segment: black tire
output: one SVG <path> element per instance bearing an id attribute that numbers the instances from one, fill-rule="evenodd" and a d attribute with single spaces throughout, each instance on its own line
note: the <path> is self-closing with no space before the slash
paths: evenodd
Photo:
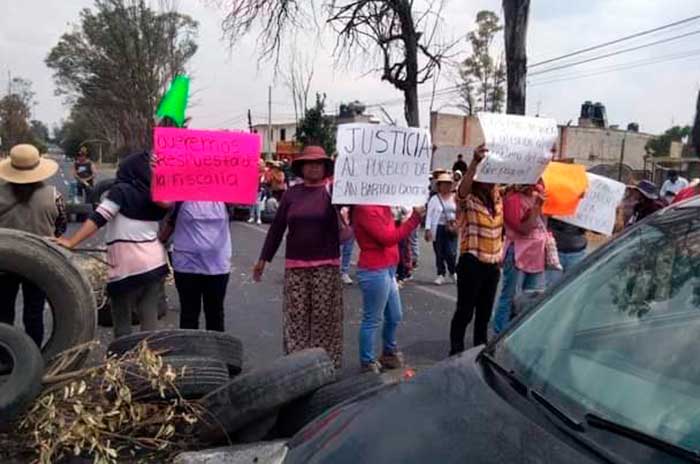
<path id="1" fill-rule="evenodd" d="M 179 356 L 200 357 L 219 361 L 227 364 L 230 375 L 235 375 L 241 372 L 243 351 L 242 342 L 237 338 L 220 332 L 178 329 L 170 329 L 148 332 L 140 332 L 115 339 L 108 347 L 108 353 L 121 355 L 137 346 L 142 340 L 147 339 L 149 347 L 164 352 L 164 356 Z"/>
<path id="2" fill-rule="evenodd" d="M 174 383 L 177 390 L 168 389 L 164 392 L 166 400 L 177 398 L 179 394 L 182 398 L 190 400 L 199 399 L 230 381 L 228 368 L 224 362 L 200 357 L 176 356 L 163 356 L 163 364 L 172 366 L 178 375 Z M 128 367 L 126 380 L 132 392 L 132 396 L 140 401 L 161 400 L 159 392 L 153 390 L 149 382 L 139 375 L 129 375 L 130 370 Z M 133 372 L 138 373 L 138 368 Z"/>
<path id="3" fill-rule="evenodd" d="M 277 430 L 281 437 L 290 437 L 294 435 L 305 426 L 331 408 L 362 393 L 389 384 L 397 382 L 390 377 L 370 372 L 348 378 L 325 386 L 313 392 L 286 405 L 280 412 L 277 426 Z"/>
<path id="4" fill-rule="evenodd" d="M 111 187 L 116 183 L 116 178 L 111 178 L 109 179 L 105 179 L 97 182 L 91 190 L 88 196 L 87 201 L 95 207 L 97 207 L 102 200 L 103 195 L 108 192 Z"/>
<path id="5" fill-rule="evenodd" d="M 41 353 L 35 343 L 25 333 L 14 327 L 6 324 L 0 324 L 0 351 L 12 366 L 11 372 L 5 382 L 0 383 L 0 423 L 9 423 L 25 410 L 38 395 L 41 390 L 41 381 L 44 371 L 44 363 Z"/>
<path id="6" fill-rule="evenodd" d="M 212 443 L 224 442 L 227 437 L 233 436 L 246 426 L 279 410 L 282 406 L 315 390 L 333 381 L 335 377 L 333 365 L 325 351 L 321 349 L 311 349 L 294 353 L 278 359 L 267 366 L 243 374 L 203 398 L 200 403 L 208 412 L 204 420 L 209 424 L 200 424 L 197 432 L 201 440 Z"/>
<path id="7" fill-rule="evenodd" d="M 45 360 L 50 359 L 59 353 L 80 344 L 94 340 L 96 325 L 96 305 L 91 285 L 81 269 L 72 262 L 71 255 L 65 250 L 35 235 L 8 229 L 0 229 L 0 272 L 8 272 L 18 275 L 31 281 L 46 293 L 53 312 L 53 332 L 45 342 L 42 351 Z"/>
<path id="8" fill-rule="evenodd" d="M 278 414 L 276 413 L 260 418 L 247 425 L 230 437 L 233 443 L 249 444 L 269 440 L 275 428 L 278 418 Z"/>

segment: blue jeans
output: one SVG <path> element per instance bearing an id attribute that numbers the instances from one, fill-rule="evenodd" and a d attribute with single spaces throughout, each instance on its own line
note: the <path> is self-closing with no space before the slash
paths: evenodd
<path id="1" fill-rule="evenodd" d="M 341 243 L 341 269 L 341 274 L 348 274 L 349 272 L 354 246 L 354 237 L 345 242 Z"/>
<path id="2" fill-rule="evenodd" d="M 546 270 L 546 277 L 547 285 L 550 286 L 556 283 L 563 278 L 564 275 L 574 266 L 585 258 L 587 254 L 586 249 L 581 251 L 568 253 L 558 252 L 560 263 L 563 269 L 562 271 L 556 270 Z"/>
<path id="3" fill-rule="evenodd" d="M 382 320 L 384 321 L 382 333 L 384 353 L 392 353 L 397 350 L 396 333 L 398 325 L 402 318 L 402 308 L 396 278 L 395 267 L 374 270 L 358 269 L 357 275 L 363 298 L 363 312 L 359 335 L 360 362 L 366 364 L 376 360 L 374 348 L 374 343 L 377 331 Z"/>
<path id="4" fill-rule="evenodd" d="M 507 251 L 503 265 L 503 275 L 501 292 L 493 319 L 493 328 L 495 333 L 498 334 L 507 328 L 509 324 L 511 315 L 513 299 L 521 292 L 525 290 L 543 290 L 545 287 L 545 272 L 531 274 L 517 269 L 515 266 L 514 246 L 512 244 Z"/>
<path id="5" fill-rule="evenodd" d="M 418 227 L 411 232 L 409 236 L 409 241 L 411 249 L 412 257 L 412 261 L 416 264 L 420 255 L 420 242 L 418 236 Z"/>

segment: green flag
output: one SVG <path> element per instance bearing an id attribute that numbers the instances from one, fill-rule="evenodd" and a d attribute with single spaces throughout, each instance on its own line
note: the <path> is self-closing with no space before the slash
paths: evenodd
<path id="1" fill-rule="evenodd" d="M 185 112 L 187 105 L 190 79 L 186 76 L 182 75 L 177 75 L 173 80 L 167 92 L 166 92 L 158 106 L 156 114 L 159 118 L 169 117 L 176 123 L 178 127 L 182 127 L 185 120 Z"/>

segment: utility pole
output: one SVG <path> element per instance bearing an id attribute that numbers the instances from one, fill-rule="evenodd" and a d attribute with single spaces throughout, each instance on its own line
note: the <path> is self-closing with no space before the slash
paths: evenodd
<path id="1" fill-rule="evenodd" d="M 249 132 L 252 133 L 253 133 L 252 119 L 251 111 L 249 108 L 247 114 L 248 120 Z"/>
<path id="2" fill-rule="evenodd" d="M 625 133 L 622 140 L 621 149 L 619 168 L 618 175 L 618 181 L 622 181 L 622 173 L 624 160 L 625 150 L 626 139 L 627 133 Z"/>
<path id="3" fill-rule="evenodd" d="M 271 146 L 272 144 L 272 119 L 271 112 L 272 104 L 271 100 L 272 90 L 271 84 L 268 88 L 268 120 L 267 143 L 267 147 L 268 147 L 267 151 L 271 156 L 272 152 Z"/>

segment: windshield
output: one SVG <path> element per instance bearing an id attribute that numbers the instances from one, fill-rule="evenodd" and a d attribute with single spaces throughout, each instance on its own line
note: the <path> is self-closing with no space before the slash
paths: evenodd
<path id="1" fill-rule="evenodd" d="M 557 399 L 581 412 L 594 412 L 686 448 L 700 449 L 700 366 L 697 347 L 700 340 L 700 220 L 696 209 L 667 211 L 654 222 L 643 225 L 621 239 L 595 262 L 556 292 L 498 344 L 496 355 L 532 388 L 549 397 Z"/>

